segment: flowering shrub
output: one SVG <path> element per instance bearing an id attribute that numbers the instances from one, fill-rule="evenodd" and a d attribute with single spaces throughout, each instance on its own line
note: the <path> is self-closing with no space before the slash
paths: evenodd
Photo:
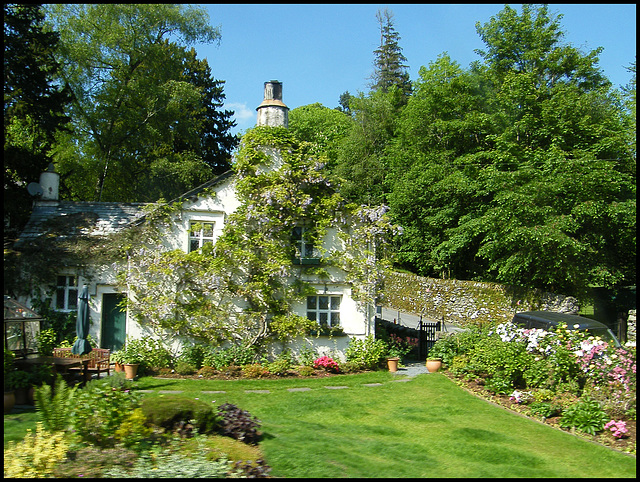
<path id="1" fill-rule="evenodd" d="M 616 347 L 587 332 L 568 329 L 566 325 L 561 325 L 554 331 L 521 328 L 511 323 L 503 323 L 484 330 L 479 328 L 451 335 L 438 341 L 432 350 L 443 354 L 443 359 L 455 373 L 485 378 L 485 388 L 497 393 L 511 394 L 512 399 L 518 403 L 529 403 L 526 390 L 530 390 L 534 395 L 541 390 L 550 390 L 557 394 L 587 395 L 612 417 L 624 416 L 634 409 L 636 398 L 636 346 Z M 535 406 L 542 413 L 554 413 L 569 408 L 571 404 L 558 403 L 550 400 L 534 400 L 545 405 Z M 573 408 L 573 412 L 580 413 L 585 410 Z"/>
<path id="2" fill-rule="evenodd" d="M 626 427 L 626 422 L 612 420 L 603 426 L 605 430 L 609 429 L 613 434 L 614 438 L 621 438 L 625 437 L 628 431 Z"/>
<path id="3" fill-rule="evenodd" d="M 340 373 L 340 368 L 337 362 L 336 362 L 331 358 L 327 356 L 322 356 L 314 361 L 314 368 L 321 368 L 327 371 L 334 373 Z"/>
<path id="4" fill-rule="evenodd" d="M 418 344 L 418 339 L 409 337 L 405 338 L 399 336 L 394 333 L 389 334 L 388 347 L 388 355 L 391 356 L 403 357 L 409 354 Z"/>
<path id="5" fill-rule="evenodd" d="M 520 391 L 516 390 L 511 393 L 510 400 L 512 400 L 519 404 L 524 404 L 529 402 L 533 400 L 534 398 L 532 392 L 528 391 Z"/>

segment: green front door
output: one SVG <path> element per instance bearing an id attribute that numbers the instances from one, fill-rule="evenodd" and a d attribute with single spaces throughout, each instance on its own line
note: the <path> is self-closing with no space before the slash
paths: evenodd
<path id="1" fill-rule="evenodd" d="M 102 309 L 101 347 L 110 349 L 112 352 L 121 349 L 126 339 L 126 311 L 118 305 L 124 300 L 125 295 L 117 293 L 109 293 L 103 294 Z"/>

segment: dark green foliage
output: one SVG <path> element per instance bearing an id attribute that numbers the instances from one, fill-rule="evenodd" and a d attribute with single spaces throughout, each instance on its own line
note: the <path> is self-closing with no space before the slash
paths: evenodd
<path id="1" fill-rule="evenodd" d="M 202 344 L 195 344 L 184 347 L 178 359 L 198 369 L 202 368 L 204 359 L 206 355 L 210 352 L 210 347 L 206 345 Z"/>
<path id="2" fill-rule="evenodd" d="M 398 260 L 403 267 L 424 276 L 489 281 L 581 297 L 590 286 L 611 286 L 635 283 L 635 140 L 628 134 L 635 121 L 622 106 L 620 93 L 613 90 L 598 68 L 599 48 L 586 54 L 562 42 L 561 16 L 550 15 L 547 6 L 522 5 L 522 14 L 507 6 L 487 23 L 476 27 L 487 48 L 478 52 L 484 60 L 465 70 L 445 54 L 420 70 L 413 92 L 385 149 L 385 162 L 389 169 L 384 182 L 393 220 L 405 228 L 403 235 L 397 238 Z"/>
<path id="3" fill-rule="evenodd" d="M 194 425 L 198 430 L 199 433 L 215 433 L 219 430 L 220 424 L 220 418 L 213 407 L 202 401 L 180 396 L 166 396 L 161 398 L 151 397 L 145 398 L 142 402 L 141 407 L 144 414 L 149 423 L 156 426 L 165 428 L 166 430 L 171 431 L 181 428 L 195 420 Z"/>
<path id="4" fill-rule="evenodd" d="M 218 413 L 222 420 L 220 430 L 221 434 L 249 444 L 257 444 L 261 435 L 259 431 L 260 425 L 260 420 L 253 416 L 247 410 L 242 410 L 235 405 L 228 403 L 218 406 Z"/>
<path id="5" fill-rule="evenodd" d="M 390 88 L 394 86 L 398 88 L 402 94 L 399 99 L 399 103 L 404 105 L 411 93 L 411 83 L 409 77 L 407 61 L 406 57 L 402 53 L 402 49 L 399 45 L 400 36 L 394 27 L 393 18 L 393 13 L 386 8 L 382 11 L 378 10 L 376 17 L 380 26 L 380 34 L 381 38 L 379 48 L 374 51 L 375 57 L 372 90 L 380 90 L 386 93 Z"/>
<path id="6" fill-rule="evenodd" d="M 115 433 L 122 423 L 129 417 L 133 410 L 139 406 L 140 400 L 140 394 L 131 390 L 132 382 L 126 380 L 123 373 L 115 373 L 113 376 L 92 380 L 83 388 L 76 391 L 72 406 L 68 407 L 64 415 L 72 420 L 72 426 L 76 434 L 80 436 L 83 441 L 105 447 L 113 446 L 116 442 Z"/>
<path id="7" fill-rule="evenodd" d="M 41 4 L 3 4 L 4 20 L 4 152 L 3 157 L 4 169 L 4 202 L 5 234 L 16 235 L 27 221 L 32 199 L 26 188 L 27 183 L 38 181 L 40 175 L 52 160 L 48 151 L 54 139 L 55 133 L 70 120 L 63 115 L 64 105 L 70 101 L 69 91 L 52 82 L 59 67 L 52 54 L 58 49 L 59 34 L 53 31 L 47 32 L 43 27 L 44 16 Z"/>
<path id="8" fill-rule="evenodd" d="M 587 396 L 583 396 L 580 401 L 563 410 L 560 422 L 561 426 L 567 428 L 574 428 L 580 431 L 593 435 L 597 432 L 602 431 L 609 417 L 602 409 L 600 405 L 597 401 L 591 399 Z"/>

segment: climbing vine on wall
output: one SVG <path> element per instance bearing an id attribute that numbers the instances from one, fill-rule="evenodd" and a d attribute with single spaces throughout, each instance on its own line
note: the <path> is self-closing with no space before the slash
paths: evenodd
<path id="1" fill-rule="evenodd" d="M 244 135 L 234 166 L 236 191 L 241 206 L 227 218 L 223 232 L 214 245 L 206 245 L 198 252 L 185 253 L 179 250 L 170 251 L 155 242 L 129 250 L 127 267 L 119 279 L 130 295 L 129 308 L 141 323 L 159 331 L 165 330 L 216 344 L 226 341 L 258 344 L 271 337 L 286 340 L 318 328 L 315 323 L 292 312 L 292 304 L 315 292 L 298 278 L 300 271 L 306 270 L 321 277 L 329 266 L 342 268 L 353 285 L 353 295 L 363 304 L 374 300 L 381 272 L 387 266 L 380 258 L 386 240 L 393 230 L 388 221 L 385 207 L 360 207 L 346 203 L 324 174 L 324 159 L 313 156 L 313 145 L 297 140 L 286 128 L 257 127 Z M 303 226 L 303 240 L 321 249 L 323 265 L 312 267 L 302 267 L 291 264 L 296 252 L 291 238 L 294 228 Z M 323 250 L 321 241 L 331 227 L 336 229 L 344 249 Z"/>

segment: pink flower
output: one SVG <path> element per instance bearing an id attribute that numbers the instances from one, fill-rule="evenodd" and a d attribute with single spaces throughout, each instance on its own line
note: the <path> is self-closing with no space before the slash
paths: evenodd
<path id="1" fill-rule="evenodd" d="M 605 425 L 603 429 L 609 429 L 613 434 L 614 438 L 623 438 L 628 431 L 626 427 L 626 422 L 622 421 L 617 422 L 613 419 Z"/>

